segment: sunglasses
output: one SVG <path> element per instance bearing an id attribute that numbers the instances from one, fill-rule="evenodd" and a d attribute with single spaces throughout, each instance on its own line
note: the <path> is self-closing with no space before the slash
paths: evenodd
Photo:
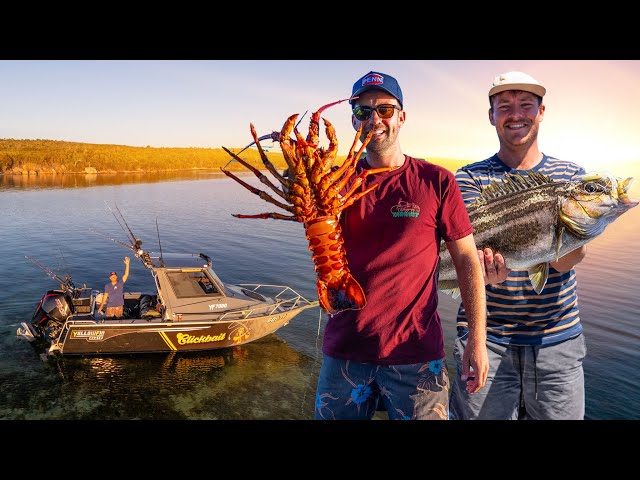
<path id="1" fill-rule="evenodd" d="M 381 104 L 373 108 L 365 106 L 355 106 L 353 109 L 353 113 L 358 121 L 367 121 L 372 115 L 374 109 L 381 119 L 388 119 L 392 117 L 396 109 L 400 111 L 403 110 L 398 106 L 390 104 Z"/>

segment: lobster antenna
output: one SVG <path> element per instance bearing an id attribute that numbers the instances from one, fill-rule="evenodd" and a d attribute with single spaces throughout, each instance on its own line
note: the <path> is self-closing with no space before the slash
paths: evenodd
<path id="1" fill-rule="evenodd" d="M 308 110 L 306 110 L 299 119 L 295 126 L 294 125 L 294 129 L 298 127 L 298 126 L 301 122 L 304 117 L 305 117 L 308 112 Z"/>
<path id="2" fill-rule="evenodd" d="M 262 136 L 258 138 L 258 141 L 262 141 L 270 139 L 273 141 L 279 141 L 280 132 L 273 131 L 270 133 Z M 255 141 L 250 143 L 241 150 L 235 154 L 239 155 L 247 149 L 256 143 Z M 294 128 L 294 129 L 298 127 L 302 120 L 308 112 L 308 110 L 306 110 L 299 119 Z M 232 158 L 225 166 L 225 169 L 231 163 L 236 160 Z"/>

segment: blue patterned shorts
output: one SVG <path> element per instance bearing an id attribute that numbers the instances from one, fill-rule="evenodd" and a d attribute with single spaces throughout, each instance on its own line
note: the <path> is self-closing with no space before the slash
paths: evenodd
<path id="1" fill-rule="evenodd" d="M 403 365 L 381 366 L 338 359 L 323 354 L 323 361 L 319 376 L 315 404 L 315 419 L 336 420 L 364 420 L 371 419 L 377 410 L 386 410 L 390 420 L 447 420 L 449 385 L 448 372 L 445 359 L 422 363 Z"/>

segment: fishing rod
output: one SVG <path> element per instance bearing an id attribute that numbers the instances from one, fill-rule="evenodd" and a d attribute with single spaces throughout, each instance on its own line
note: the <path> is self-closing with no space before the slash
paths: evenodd
<path id="1" fill-rule="evenodd" d="M 130 248 L 134 251 L 141 250 L 142 241 L 137 238 L 132 231 L 126 222 L 122 214 L 116 204 L 114 205 L 118 212 L 119 218 L 111 208 L 105 200 L 105 204 L 114 216 L 116 220 L 121 227 L 125 234 L 129 239 L 132 245 Z M 124 229 L 126 225 L 126 230 Z"/>
<path id="2" fill-rule="evenodd" d="M 148 268 L 152 262 L 150 255 L 141 248 L 141 241 L 137 241 L 136 245 L 130 245 L 115 239 L 105 234 L 94 229 L 91 230 L 91 231 L 99 234 L 114 242 L 127 248 L 133 251 L 135 257 L 140 259 L 144 266 Z"/>
<path id="3" fill-rule="evenodd" d="M 137 249 L 133 246 L 120 241 L 113 238 L 105 234 L 94 229 L 91 230 L 91 231 L 99 234 L 114 242 L 123 246 L 137 253 Z"/>
<path id="4" fill-rule="evenodd" d="M 164 263 L 160 238 L 158 223 L 158 220 L 156 216 L 156 224 L 158 239 L 159 248 L 160 252 L 160 258 L 161 266 L 163 267 L 165 266 Z"/>
<path id="5" fill-rule="evenodd" d="M 66 275 L 64 279 L 59 276 L 49 268 L 34 258 L 29 256 L 24 256 L 29 260 L 41 269 L 51 278 L 58 282 L 60 286 L 63 290 L 75 290 L 76 288 L 74 284 L 70 275 Z"/>
<path id="6" fill-rule="evenodd" d="M 116 204 L 114 204 L 116 209 L 117 209 L 119 214 L 127 228 L 128 231 L 130 235 L 130 239 L 132 239 L 134 244 L 138 250 L 140 247 L 142 243 L 142 241 L 137 238 L 133 233 Z"/>

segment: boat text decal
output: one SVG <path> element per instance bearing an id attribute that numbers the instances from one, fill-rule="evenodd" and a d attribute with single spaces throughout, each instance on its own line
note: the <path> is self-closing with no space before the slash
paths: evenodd
<path id="1" fill-rule="evenodd" d="M 102 341 L 104 338 L 105 331 L 89 330 L 84 331 L 80 330 L 76 330 L 72 332 L 73 338 L 79 338 L 77 339 L 83 338 L 89 341 Z"/>
<path id="2" fill-rule="evenodd" d="M 226 336 L 226 332 L 223 332 L 217 335 L 207 335 L 195 336 L 183 333 L 179 333 L 176 335 L 178 344 L 182 345 L 191 344 L 196 344 L 212 342 L 216 342 L 224 340 Z"/>
<path id="3" fill-rule="evenodd" d="M 277 321 L 287 316 L 287 314 L 282 314 L 274 317 L 270 317 L 266 322 L 267 323 L 272 323 Z"/>
<path id="4" fill-rule="evenodd" d="M 227 308 L 227 305 L 229 304 L 224 303 L 222 304 L 210 304 L 209 307 L 210 311 L 217 309 Z"/>

